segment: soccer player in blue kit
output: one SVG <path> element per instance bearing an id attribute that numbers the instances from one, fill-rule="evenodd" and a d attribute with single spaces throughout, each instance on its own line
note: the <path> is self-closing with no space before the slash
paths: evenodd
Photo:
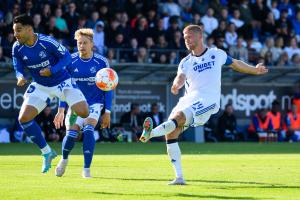
<path id="1" fill-rule="evenodd" d="M 71 61 L 71 56 L 67 49 L 50 36 L 34 33 L 33 28 L 33 23 L 32 18 L 26 15 L 21 15 L 14 18 L 13 27 L 14 35 L 17 41 L 14 44 L 12 49 L 13 65 L 16 72 L 17 82 L 17 86 L 24 86 L 27 81 L 25 73 L 25 67 L 30 73 L 33 80 L 27 89 L 24 95 L 24 100 L 19 113 L 19 121 L 23 129 L 31 139 L 41 150 L 43 157 L 42 173 L 46 173 L 51 166 L 52 159 L 56 157 L 55 151 L 50 148 L 42 134 L 40 128 L 34 120 L 35 117 L 43 110 L 53 97 L 57 97 L 68 102 L 68 104 L 76 114 L 84 118 L 89 115 L 89 111 L 87 103 L 81 91 L 76 88 L 76 84 L 71 82 L 70 74 L 67 72 L 66 67 Z"/>
<path id="2" fill-rule="evenodd" d="M 110 127 L 110 112 L 112 104 L 112 91 L 105 92 L 99 89 L 95 84 L 95 77 L 98 70 L 109 67 L 107 59 L 100 55 L 93 52 L 93 29 L 80 29 L 75 32 L 75 40 L 77 40 L 77 47 L 79 52 L 72 54 L 72 60 L 70 64 L 67 68 L 72 77 L 76 82 L 78 86 L 83 93 L 89 105 L 90 112 L 89 116 L 85 119 L 78 117 L 74 125 L 70 125 L 69 120 L 72 111 L 69 109 L 65 120 L 67 131 L 66 135 L 63 140 L 62 147 L 62 158 L 58 164 L 55 171 L 56 176 L 62 177 L 68 164 L 68 158 L 69 154 L 73 148 L 76 139 L 80 130 L 83 132 L 83 143 L 84 165 L 82 173 L 83 178 L 91 178 L 90 167 L 92 161 L 95 143 L 94 134 L 94 129 L 97 124 L 101 114 L 101 111 L 104 107 L 105 111 L 101 118 L 101 127 L 103 128 Z M 65 104 L 64 102 L 60 102 L 60 106 L 54 120 L 55 126 L 58 128 L 63 125 L 64 118 Z"/>

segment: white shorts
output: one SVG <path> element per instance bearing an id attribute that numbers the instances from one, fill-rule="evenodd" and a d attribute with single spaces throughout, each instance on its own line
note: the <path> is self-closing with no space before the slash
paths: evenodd
<path id="1" fill-rule="evenodd" d="M 190 126 L 195 127 L 202 125 L 204 125 L 209 119 L 211 115 L 217 113 L 219 109 L 219 104 L 214 102 L 205 100 L 205 99 L 200 97 L 196 98 L 195 97 L 190 95 L 187 95 L 180 98 L 179 101 L 172 111 L 169 118 L 173 116 L 177 112 L 181 111 L 185 114 L 186 120 L 185 126 L 184 130 Z"/>
<path id="2" fill-rule="evenodd" d="M 103 108 L 103 104 L 97 103 L 96 103 L 89 106 L 89 116 L 87 118 L 91 118 L 96 120 L 98 121 L 101 115 L 101 111 Z M 76 120 L 76 124 L 82 129 L 84 125 L 85 120 L 86 118 L 82 118 L 78 116 Z M 66 127 L 67 126 L 69 125 L 69 120 L 71 112 L 71 109 L 69 107 L 65 120 Z"/>
<path id="3" fill-rule="evenodd" d="M 71 78 L 70 78 L 55 86 L 49 87 L 41 85 L 35 82 L 32 82 L 28 87 L 24 95 L 24 101 L 22 105 L 22 107 L 27 105 L 31 105 L 37 109 L 39 114 L 46 106 L 47 106 L 54 97 L 58 97 L 61 101 L 66 101 L 69 106 L 70 107 L 77 103 L 82 101 L 86 101 L 84 96 L 81 91 L 72 84 L 72 82 Z"/>

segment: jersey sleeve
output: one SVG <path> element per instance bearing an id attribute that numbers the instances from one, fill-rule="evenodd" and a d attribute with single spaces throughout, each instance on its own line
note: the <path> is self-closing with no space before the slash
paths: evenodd
<path id="1" fill-rule="evenodd" d="M 55 65 L 50 68 L 52 74 L 54 74 L 63 69 L 68 65 L 70 64 L 71 60 L 71 56 L 69 52 L 63 45 L 59 43 L 54 39 L 50 37 L 47 40 L 47 47 L 49 47 L 51 54 L 55 56 L 58 60 L 58 61 Z"/>
<path id="2" fill-rule="evenodd" d="M 19 77 L 23 77 L 25 76 L 24 71 L 24 67 L 22 61 L 19 56 L 17 48 L 17 46 L 18 45 L 14 44 L 12 50 L 12 54 L 13 66 L 16 73 L 16 77 L 19 78 Z"/>
<path id="3" fill-rule="evenodd" d="M 185 63 L 187 59 L 185 58 L 181 60 L 178 66 L 178 69 L 177 74 L 186 74 L 187 73 L 187 69 L 185 64 L 183 63 Z"/>
<path id="4" fill-rule="evenodd" d="M 220 59 L 222 60 L 221 64 L 222 62 L 222 65 L 231 65 L 233 62 L 233 58 L 228 55 L 227 54 L 226 52 L 220 49 L 219 50 Z"/>
<path id="5" fill-rule="evenodd" d="M 111 111 L 112 107 L 113 92 L 114 91 L 107 91 L 109 92 L 105 92 L 104 96 L 105 94 L 105 100 L 104 104 L 105 106 L 105 110 L 107 110 Z"/>

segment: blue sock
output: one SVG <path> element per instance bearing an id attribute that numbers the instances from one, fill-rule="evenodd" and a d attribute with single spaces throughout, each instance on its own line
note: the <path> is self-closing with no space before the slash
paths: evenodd
<path id="1" fill-rule="evenodd" d="M 84 163 L 84 168 L 90 168 L 91 163 L 92 161 L 94 149 L 95 143 L 94 132 L 94 128 L 92 125 L 88 124 L 84 126 L 83 131 L 83 145 Z"/>
<path id="2" fill-rule="evenodd" d="M 23 123 L 20 122 L 20 124 L 23 129 L 27 135 L 28 136 L 29 136 L 32 141 L 39 146 L 40 149 L 42 149 L 47 146 L 46 140 L 45 139 L 42 134 L 41 129 L 37 123 L 33 120 L 31 120 L 31 121 Z"/>
<path id="3" fill-rule="evenodd" d="M 75 139 L 77 138 L 78 132 L 79 131 L 73 130 L 67 130 L 66 135 L 63 140 L 62 145 L 62 151 L 63 159 L 68 159 L 69 154 L 73 148 L 75 143 Z"/>

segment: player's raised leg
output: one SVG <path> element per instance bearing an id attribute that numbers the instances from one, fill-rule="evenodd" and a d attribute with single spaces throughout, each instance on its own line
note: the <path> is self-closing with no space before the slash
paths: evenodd
<path id="1" fill-rule="evenodd" d="M 52 159 L 53 159 L 57 156 L 54 150 L 52 150 L 46 142 L 45 138 L 43 136 L 40 128 L 34 119 L 38 114 L 46 105 L 46 103 L 39 99 L 35 98 L 35 102 L 39 105 L 40 109 L 35 108 L 34 106 L 30 105 L 27 104 L 30 99 L 28 99 L 24 102 L 20 111 L 19 117 L 19 121 L 22 127 L 25 132 L 31 139 L 41 150 L 43 157 L 42 173 L 46 173 L 50 168 Z M 31 97 L 31 102 L 33 100 Z"/>

